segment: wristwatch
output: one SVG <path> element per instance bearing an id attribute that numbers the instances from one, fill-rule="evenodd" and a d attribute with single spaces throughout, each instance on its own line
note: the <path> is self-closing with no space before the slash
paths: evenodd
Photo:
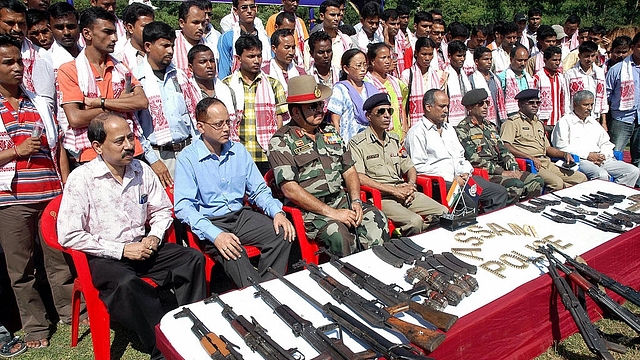
<path id="1" fill-rule="evenodd" d="M 359 203 L 362 207 L 363 203 L 361 199 L 355 199 L 351 200 L 351 203 Z"/>

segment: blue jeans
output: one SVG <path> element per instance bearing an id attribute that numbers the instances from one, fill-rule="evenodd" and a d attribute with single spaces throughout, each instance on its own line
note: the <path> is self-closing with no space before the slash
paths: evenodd
<path id="1" fill-rule="evenodd" d="M 637 166 L 640 162 L 640 126 L 637 122 L 631 123 L 627 123 L 614 119 L 613 118 L 608 128 L 611 142 L 615 145 L 614 151 L 623 151 L 630 140 L 630 152 L 633 165 Z"/>

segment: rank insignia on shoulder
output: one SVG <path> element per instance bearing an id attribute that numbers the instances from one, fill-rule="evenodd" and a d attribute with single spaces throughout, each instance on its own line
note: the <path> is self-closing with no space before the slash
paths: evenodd
<path id="1" fill-rule="evenodd" d="M 302 137 L 304 136 L 304 132 L 300 129 L 295 129 L 296 134 L 298 137 Z"/>
<path id="2" fill-rule="evenodd" d="M 366 161 L 367 160 L 378 158 L 380 157 L 380 154 L 371 154 L 373 155 L 369 155 L 366 157 Z"/>

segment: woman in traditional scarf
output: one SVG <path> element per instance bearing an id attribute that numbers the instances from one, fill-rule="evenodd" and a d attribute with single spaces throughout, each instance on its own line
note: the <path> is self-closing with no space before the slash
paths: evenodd
<path id="1" fill-rule="evenodd" d="M 341 59 L 342 72 L 341 81 L 336 84 L 333 89 L 333 93 L 329 101 L 327 108 L 330 112 L 330 117 L 331 121 L 345 142 L 367 126 L 368 126 L 368 121 L 362 108 L 364 101 L 374 94 L 379 93 L 378 89 L 370 83 L 365 82 L 364 78 L 367 72 L 367 60 L 364 52 L 358 49 L 350 49 L 345 52 Z"/>

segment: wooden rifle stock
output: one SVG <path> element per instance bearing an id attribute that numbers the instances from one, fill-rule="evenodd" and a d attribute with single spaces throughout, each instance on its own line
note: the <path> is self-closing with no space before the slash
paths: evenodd
<path id="1" fill-rule="evenodd" d="M 385 320 L 385 324 L 392 328 L 400 332 L 409 340 L 414 344 L 430 352 L 436 349 L 445 339 L 445 335 L 433 330 L 428 329 L 421 326 L 412 324 L 392 316 L 391 316 Z"/>
<path id="2" fill-rule="evenodd" d="M 202 338 L 200 340 L 201 345 L 210 356 L 212 358 L 218 354 L 220 358 L 226 358 L 231 354 L 227 348 L 225 343 L 218 336 L 213 333 L 209 333 Z"/>
<path id="3" fill-rule="evenodd" d="M 447 331 L 454 325 L 458 318 L 457 316 L 433 309 L 422 304 L 410 300 L 409 301 L 392 306 L 386 307 L 386 309 L 389 313 L 394 314 L 409 311 L 414 312 L 440 329 Z"/>

